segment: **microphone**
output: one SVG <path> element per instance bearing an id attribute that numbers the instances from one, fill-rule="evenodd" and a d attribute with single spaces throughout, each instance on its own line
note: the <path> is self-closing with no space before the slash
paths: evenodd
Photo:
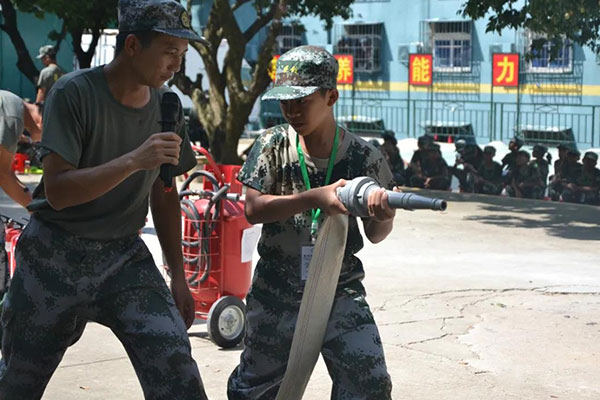
<path id="1" fill-rule="evenodd" d="M 162 96 L 160 107 L 161 109 L 161 124 L 163 132 L 175 132 L 177 125 L 180 108 L 180 103 L 177 94 L 173 92 L 165 92 Z M 165 188 L 165 192 L 172 192 L 173 169 L 173 165 L 168 163 L 161 165 L 159 177 L 163 180 Z"/>
<path id="2" fill-rule="evenodd" d="M 377 182 L 373 179 L 368 177 L 359 177 L 350 181 L 343 187 L 337 189 L 337 194 L 339 199 L 344 205 L 351 215 L 358 217 L 369 217 L 368 208 L 368 198 L 371 192 L 381 188 Z M 447 201 L 440 199 L 434 199 L 410 193 L 399 193 L 387 190 L 388 200 L 388 205 L 392 208 L 399 208 L 407 210 L 426 209 L 437 211 L 445 211 L 447 207 Z"/>

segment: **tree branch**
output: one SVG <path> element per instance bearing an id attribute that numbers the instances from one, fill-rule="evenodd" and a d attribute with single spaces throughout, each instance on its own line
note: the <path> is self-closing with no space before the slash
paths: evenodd
<path id="1" fill-rule="evenodd" d="M 16 12 L 11 1 L 9 0 L 0 0 L 0 4 L 2 7 L 2 14 L 4 18 L 4 24 L 0 25 L 0 29 L 6 32 L 12 42 L 17 54 L 18 59 L 17 64 L 18 68 L 29 81 L 35 85 L 36 81 L 35 79 L 39 73 L 32 60 L 26 45 L 18 29 Z"/>
<path id="2" fill-rule="evenodd" d="M 260 16 L 255 21 L 244 33 L 244 37 L 247 43 L 264 27 L 274 18 L 278 8 L 280 8 L 280 2 L 274 2 L 267 13 Z"/>

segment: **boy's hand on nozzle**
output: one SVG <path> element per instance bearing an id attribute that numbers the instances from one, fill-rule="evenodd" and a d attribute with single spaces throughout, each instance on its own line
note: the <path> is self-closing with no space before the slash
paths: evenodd
<path id="1" fill-rule="evenodd" d="M 387 191 L 383 188 L 374 191 L 369 195 L 368 202 L 368 208 L 369 216 L 374 219 L 378 221 L 382 222 L 390 220 L 394 218 L 396 213 L 396 210 L 389 207 L 388 200 L 388 196 Z M 398 192 L 400 191 L 396 186 L 393 192 Z"/>
<path id="2" fill-rule="evenodd" d="M 341 179 L 334 183 L 323 187 L 313 189 L 316 207 L 321 209 L 321 211 L 328 215 L 348 214 L 347 210 L 339 199 L 337 193 L 337 189 L 346 185 L 346 180 Z"/>

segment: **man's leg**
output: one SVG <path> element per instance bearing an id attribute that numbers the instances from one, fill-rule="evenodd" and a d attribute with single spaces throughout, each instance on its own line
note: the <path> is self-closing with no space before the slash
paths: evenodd
<path id="1" fill-rule="evenodd" d="M 246 300 L 246 311 L 247 329 L 244 341 L 245 347 L 240 358 L 240 363 L 232 373 L 228 382 L 228 400 L 271 400 L 275 398 L 283 379 L 287 364 L 298 313 L 298 308 L 278 304 L 277 299 L 258 299 L 251 291 Z"/>
<path id="2" fill-rule="evenodd" d="M 120 267 L 99 289 L 100 297 L 96 303 L 97 314 L 93 319 L 110 328 L 124 345 L 142 386 L 146 399 L 185 400 L 200 400 L 207 399 L 197 366 L 191 354 L 191 347 L 185 325 L 166 284 L 155 265 L 151 255 L 140 240 L 134 245 L 137 249 L 129 260 Z"/>
<path id="3" fill-rule="evenodd" d="M 80 255 L 76 249 L 66 253 L 64 246 L 69 246 L 65 241 L 50 236 L 51 232 L 33 219 L 20 237 L 17 249 L 17 268 L 2 308 L 1 324 L 3 329 L 2 346 L 2 360 L 0 360 L 0 400 L 29 400 L 41 398 L 47 384 L 63 356 L 66 348 L 75 342 L 82 334 L 86 321 L 77 316 L 76 288 L 66 272 L 65 267 L 66 257 L 72 260 L 80 259 Z"/>
<path id="4" fill-rule="evenodd" d="M 364 297 L 357 293 L 346 293 L 336 298 L 329 323 L 322 354 L 333 381 L 331 400 L 386 400 L 391 399 L 392 382 L 387 370 L 383 349 L 378 330 L 368 305 Z"/>

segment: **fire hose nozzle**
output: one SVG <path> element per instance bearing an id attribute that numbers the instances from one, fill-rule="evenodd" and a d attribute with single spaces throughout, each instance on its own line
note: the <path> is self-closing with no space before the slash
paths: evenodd
<path id="1" fill-rule="evenodd" d="M 337 193 L 338 197 L 350 213 L 352 215 L 358 217 L 369 217 L 368 208 L 368 200 L 370 193 L 374 190 L 378 190 L 382 187 L 373 179 L 368 177 L 359 177 L 350 181 L 343 187 L 337 189 Z M 424 209 L 438 211 L 445 211 L 447 207 L 447 202 L 442 199 L 437 199 L 421 196 L 411 193 L 400 193 L 387 190 L 388 203 L 391 208 L 398 208 L 408 210 Z"/>

